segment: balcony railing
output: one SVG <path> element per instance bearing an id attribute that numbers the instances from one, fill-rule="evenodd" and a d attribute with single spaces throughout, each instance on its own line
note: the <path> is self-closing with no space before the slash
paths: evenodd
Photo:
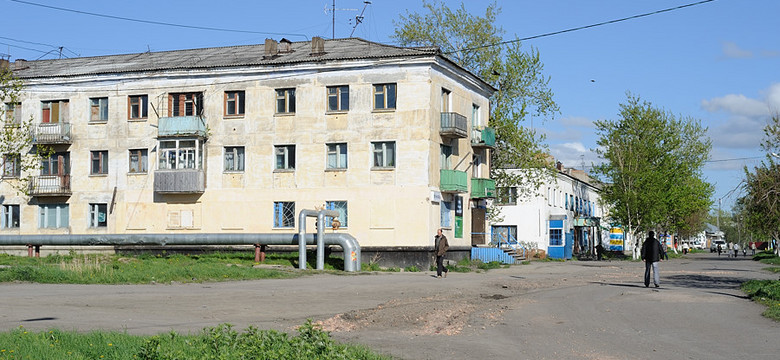
<path id="1" fill-rule="evenodd" d="M 495 147 L 496 138 L 495 137 L 495 130 L 489 127 L 485 127 L 481 129 L 473 129 L 471 142 L 473 147 L 484 147 L 491 148 Z"/>
<path id="2" fill-rule="evenodd" d="M 460 114 L 452 112 L 441 112 L 441 122 L 440 135 L 442 136 L 460 138 L 464 138 L 468 137 L 468 123 L 466 117 Z"/>
<path id="3" fill-rule="evenodd" d="M 158 193 L 167 194 L 190 194 L 203 193 L 205 190 L 205 172 L 201 169 L 177 169 L 175 170 L 156 170 L 154 174 L 154 191 Z"/>
<path id="4" fill-rule="evenodd" d="M 33 139 L 33 144 L 68 144 L 72 143 L 71 130 L 71 123 L 42 123 L 34 127 L 32 131 Z"/>
<path id="5" fill-rule="evenodd" d="M 462 171 L 452 170 L 446 170 L 442 169 L 440 172 L 441 181 L 440 179 L 440 190 L 443 192 L 447 192 L 464 193 L 468 191 L 468 178 L 466 172 Z"/>
<path id="6" fill-rule="evenodd" d="M 177 116 L 175 117 L 163 117 L 159 118 L 158 129 L 158 137 L 196 136 L 201 137 L 207 137 L 207 133 L 205 119 L 200 116 Z"/>
<path id="7" fill-rule="evenodd" d="M 44 175 L 40 176 L 35 176 L 31 177 L 28 187 L 29 193 L 32 196 L 67 196 L 71 195 L 70 179 L 70 175 Z"/>
<path id="8" fill-rule="evenodd" d="M 471 178 L 471 198 L 494 198 L 496 190 L 495 184 L 495 180 L 491 179 L 479 178 Z"/>

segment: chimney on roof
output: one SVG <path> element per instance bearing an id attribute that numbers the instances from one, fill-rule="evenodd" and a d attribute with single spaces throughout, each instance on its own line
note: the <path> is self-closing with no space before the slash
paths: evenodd
<path id="1" fill-rule="evenodd" d="M 288 53 L 292 51 L 291 46 L 291 41 L 285 38 L 282 38 L 279 43 L 279 52 L 282 53 Z"/>
<path id="2" fill-rule="evenodd" d="M 28 67 L 27 62 L 25 59 L 16 59 L 14 63 L 14 70 L 22 70 L 27 68 Z"/>
<path id="3" fill-rule="evenodd" d="M 563 165 L 562 162 L 558 161 L 557 161 L 556 165 L 556 169 L 560 171 L 564 170 L 563 169 Z"/>
<path id="4" fill-rule="evenodd" d="M 5 59 L 0 59 L 0 70 L 5 70 L 9 68 L 9 60 Z"/>
<path id="5" fill-rule="evenodd" d="M 311 47 L 312 47 L 310 55 L 315 56 L 321 55 L 325 53 L 324 44 L 324 39 L 320 37 L 313 37 L 311 41 Z"/>
<path id="6" fill-rule="evenodd" d="M 277 43 L 275 40 L 266 38 L 268 39 L 265 39 L 265 55 L 270 57 L 274 56 L 278 54 L 278 50 Z"/>

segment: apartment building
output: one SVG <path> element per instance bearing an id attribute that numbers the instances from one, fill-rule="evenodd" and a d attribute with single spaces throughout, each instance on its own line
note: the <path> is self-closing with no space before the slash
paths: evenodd
<path id="1" fill-rule="evenodd" d="M 0 191 L 3 219 L 0 234 L 276 233 L 296 233 L 298 211 L 326 207 L 340 212 L 338 232 L 347 232 L 361 243 L 365 263 L 373 257 L 388 264 L 427 262 L 437 228 L 442 227 L 455 253 L 465 257 L 472 242 L 483 243 L 485 225 L 484 206 L 496 188 L 489 176 L 489 158 L 496 137 L 488 125 L 490 98 L 494 88 L 447 58 L 436 48 L 402 48 L 354 38 L 327 40 L 317 38 L 303 42 L 265 40 L 266 44 L 52 60 L 16 61 L 7 65 L 25 84 L 19 104 L 6 104 L 6 123 L 33 117 L 33 142 L 53 148 L 53 155 L 42 162 L 41 169 L 26 174 L 5 165 Z M 14 181 L 30 176 L 28 195 L 14 191 Z"/>

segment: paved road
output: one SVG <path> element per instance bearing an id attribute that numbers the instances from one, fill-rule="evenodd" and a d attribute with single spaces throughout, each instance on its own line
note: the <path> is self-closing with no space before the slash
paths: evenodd
<path id="1" fill-rule="evenodd" d="M 778 279 L 778 275 L 761 270 L 765 265 L 742 258 L 733 259 L 709 254 L 698 254 L 661 263 L 661 289 L 645 288 L 642 283 L 643 264 L 639 262 L 544 262 L 481 273 L 451 274 L 447 279 L 434 279 L 430 272 L 335 275 L 316 275 L 293 279 L 202 284 L 142 285 L 129 286 L 87 285 L 0 284 L 0 331 L 22 326 L 29 329 L 111 329 L 136 334 L 154 334 L 174 330 L 181 333 L 196 332 L 204 327 L 229 322 L 242 329 L 252 324 L 260 328 L 290 331 L 310 318 L 323 323 L 336 339 L 364 344 L 380 352 L 406 359 L 479 359 L 497 357 L 517 359 L 780 359 L 780 324 L 759 315 L 765 308 L 746 299 L 737 286 L 747 279 Z"/>

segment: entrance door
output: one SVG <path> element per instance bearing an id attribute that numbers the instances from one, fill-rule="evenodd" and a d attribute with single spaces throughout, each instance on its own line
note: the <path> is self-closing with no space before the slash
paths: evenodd
<path id="1" fill-rule="evenodd" d="M 472 223 L 471 230 L 472 228 L 471 245 L 481 245 L 486 243 L 485 223 L 486 223 L 486 208 L 472 208 L 472 216 L 471 214 Z"/>

